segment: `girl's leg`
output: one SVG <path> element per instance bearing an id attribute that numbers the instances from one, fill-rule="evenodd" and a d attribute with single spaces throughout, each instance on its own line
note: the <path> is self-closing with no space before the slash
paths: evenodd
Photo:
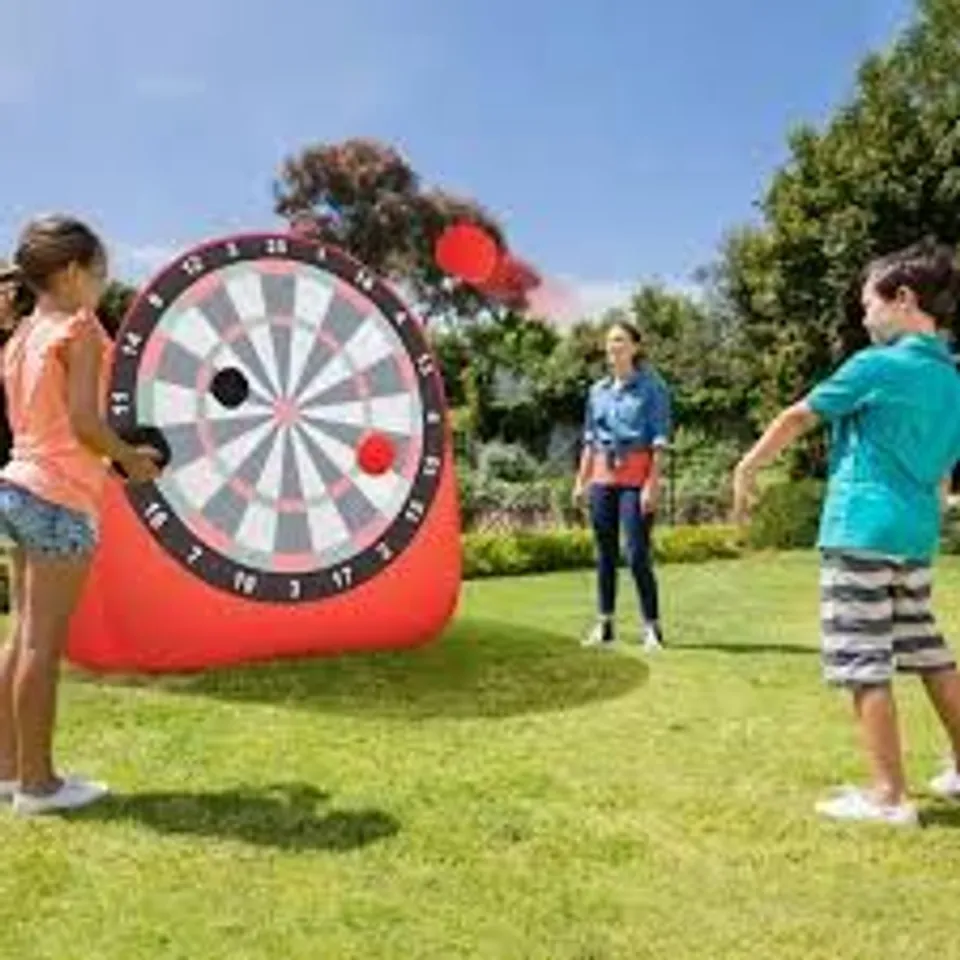
<path id="1" fill-rule="evenodd" d="M 620 503 L 620 511 L 626 534 L 627 558 L 637 589 L 643 618 L 647 627 L 654 630 L 659 630 L 659 598 L 657 581 L 652 567 L 651 546 L 650 540 L 653 521 L 653 516 L 644 514 L 641 508 L 641 491 L 636 488 L 625 488 Z"/>
<path id="2" fill-rule="evenodd" d="M 605 632 L 603 639 L 613 639 L 612 622 L 615 611 L 617 587 L 617 573 L 619 550 L 618 489 L 610 485 L 595 484 L 589 488 L 590 513 L 597 551 L 597 571 L 598 613 Z"/>
<path id="3" fill-rule="evenodd" d="M 20 635 L 23 616 L 24 556 L 21 549 L 13 549 L 10 555 L 10 606 L 11 626 L 6 647 L 0 655 L 0 792 L 17 780 L 17 759 L 18 753 L 14 706 L 14 680 L 17 668 L 19 650 L 21 645 Z"/>
<path id="4" fill-rule="evenodd" d="M 21 628 L 20 649 L 15 678 L 14 703 L 18 739 L 19 769 L 22 793 L 36 795 L 55 794 L 62 784 L 55 774 L 52 756 L 60 662 L 65 648 L 70 620 L 79 599 L 90 565 L 90 556 L 49 557 L 28 553 L 25 566 L 24 614 Z"/>

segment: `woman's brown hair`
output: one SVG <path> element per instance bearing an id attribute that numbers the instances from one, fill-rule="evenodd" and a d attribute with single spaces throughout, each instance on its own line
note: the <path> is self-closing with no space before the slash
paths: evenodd
<path id="1" fill-rule="evenodd" d="M 642 335 L 638 327 L 632 322 L 625 320 L 617 319 L 609 324 L 607 331 L 608 335 L 613 329 L 619 329 L 625 332 L 636 348 L 636 352 L 634 358 L 634 366 L 638 368 L 646 359 L 646 353 Z"/>

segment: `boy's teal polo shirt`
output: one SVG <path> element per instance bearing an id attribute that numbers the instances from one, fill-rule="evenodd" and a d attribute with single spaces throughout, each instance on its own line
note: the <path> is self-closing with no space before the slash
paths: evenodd
<path id="1" fill-rule="evenodd" d="M 820 524 L 819 548 L 871 552 L 928 563 L 937 551 L 941 524 L 940 484 L 960 458 L 960 375 L 946 345 L 937 335 L 904 335 L 891 344 L 867 348 L 854 355 L 805 399 L 810 409 L 832 426 L 829 484 Z"/>

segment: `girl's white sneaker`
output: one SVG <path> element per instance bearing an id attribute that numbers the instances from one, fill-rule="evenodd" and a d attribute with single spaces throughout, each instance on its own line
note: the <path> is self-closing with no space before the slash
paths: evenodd
<path id="1" fill-rule="evenodd" d="M 61 781 L 60 787 L 51 793 L 39 795 L 26 793 L 17 789 L 13 797 L 13 809 L 16 814 L 26 816 L 63 812 L 81 809 L 107 796 L 109 791 L 106 785 L 89 781 L 76 777 L 68 777 Z"/>
<path id="2" fill-rule="evenodd" d="M 899 826 L 916 826 L 919 822 L 917 810 L 914 804 L 904 801 L 896 805 L 880 803 L 869 792 L 853 787 L 844 787 L 835 797 L 816 803 L 816 810 L 821 815 L 835 820 L 844 821 L 879 822 Z"/>

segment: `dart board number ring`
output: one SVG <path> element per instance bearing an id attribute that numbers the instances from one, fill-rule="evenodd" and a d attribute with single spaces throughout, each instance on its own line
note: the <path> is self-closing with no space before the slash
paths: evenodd
<path id="1" fill-rule="evenodd" d="M 445 404 L 436 365 L 418 321 L 390 289 L 361 264 L 337 248 L 286 235 L 258 234 L 221 240 L 190 251 L 155 278 L 136 300 L 118 334 L 108 391 L 107 418 L 118 435 L 161 446 L 166 466 L 156 482 L 126 487 L 126 499 L 150 537 L 182 567 L 215 588 L 241 598 L 272 603 L 305 603 L 344 593 L 373 578 L 409 547 L 429 512 L 440 482 L 446 446 Z"/>

